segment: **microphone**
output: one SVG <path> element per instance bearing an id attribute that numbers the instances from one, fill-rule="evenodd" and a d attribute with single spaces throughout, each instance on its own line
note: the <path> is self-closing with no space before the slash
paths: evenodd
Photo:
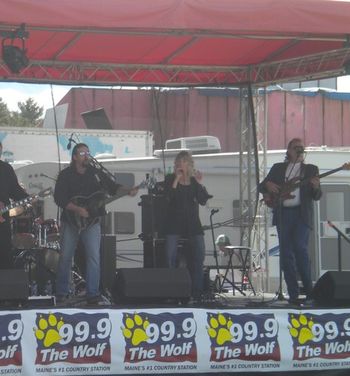
<path id="1" fill-rule="evenodd" d="M 219 209 L 212 209 L 211 211 L 211 215 L 213 215 L 218 212 L 219 212 Z"/>
<path id="2" fill-rule="evenodd" d="M 52 178 L 52 177 L 47 175 L 43 173 L 40 173 L 40 177 L 45 177 L 54 181 L 58 180 L 54 178 Z"/>
<path id="3" fill-rule="evenodd" d="M 90 154 L 90 156 L 87 161 L 88 161 L 88 162 L 90 166 L 96 168 L 94 169 L 99 170 L 101 169 L 99 165 L 98 167 L 98 165 L 92 156 Z"/>
<path id="4" fill-rule="evenodd" d="M 303 154 L 305 150 L 304 151 L 304 147 L 300 146 L 299 146 L 295 148 L 297 155 L 299 155 Z"/>
<path id="5" fill-rule="evenodd" d="M 71 145 L 73 140 L 72 138 L 74 134 L 73 132 L 68 140 L 69 141 L 67 145 L 67 150 L 70 150 L 71 149 Z"/>

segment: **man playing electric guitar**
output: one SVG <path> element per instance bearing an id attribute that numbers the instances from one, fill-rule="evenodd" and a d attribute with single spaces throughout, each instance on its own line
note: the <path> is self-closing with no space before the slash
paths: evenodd
<path id="1" fill-rule="evenodd" d="M 304 163 L 304 146 L 302 140 L 298 138 L 294 138 L 288 144 L 285 162 L 274 164 L 266 177 L 259 185 L 259 192 L 262 193 L 267 201 L 272 202 L 273 212 L 273 224 L 277 226 L 277 230 L 279 238 L 280 248 L 281 265 L 288 290 L 289 300 L 292 303 L 298 303 L 299 289 L 297 279 L 297 271 L 299 272 L 307 298 L 311 298 L 312 288 L 311 269 L 308 251 L 308 243 L 310 231 L 313 223 L 313 201 L 321 198 L 322 193 L 321 191 L 318 167 L 314 165 Z M 290 181 L 302 181 L 305 183 L 295 186 L 291 185 L 293 189 L 292 192 L 287 188 Z"/>
<path id="2" fill-rule="evenodd" d="M 99 206 L 97 212 L 92 214 L 86 207 L 80 206 L 78 202 L 74 200 L 75 197 L 84 196 L 88 197 L 99 191 L 103 191 L 110 195 L 115 195 L 118 190 L 123 189 L 121 185 L 115 183 L 106 173 L 92 165 L 88 145 L 80 143 L 73 148 L 70 166 L 61 171 L 58 177 L 55 188 L 54 196 L 56 204 L 63 209 L 61 217 L 61 252 L 57 269 L 56 288 L 57 302 L 63 301 L 68 297 L 70 290 L 71 268 L 76 248 L 80 239 L 84 245 L 86 264 L 86 294 L 89 303 L 99 303 L 100 295 L 99 285 L 100 281 L 100 248 L 101 234 L 100 217 L 105 215 L 105 210 L 104 205 Z M 89 226 L 81 228 L 70 221 L 70 214 L 77 216 L 89 221 Z M 129 195 L 133 196 L 137 194 L 137 189 L 129 189 Z"/>
<path id="3" fill-rule="evenodd" d="M 19 200 L 29 196 L 19 184 L 15 173 L 11 165 L 0 160 L 0 209 L 10 204 L 10 199 Z M 0 269 L 8 269 L 13 267 L 13 260 L 11 248 L 12 248 L 11 239 L 11 226 L 8 211 L 0 217 Z M 2 144 L 0 141 L 0 158 L 2 153 Z"/>

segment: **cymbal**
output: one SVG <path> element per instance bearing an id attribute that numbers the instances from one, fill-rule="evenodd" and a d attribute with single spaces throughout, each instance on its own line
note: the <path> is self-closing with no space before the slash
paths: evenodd
<path id="1" fill-rule="evenodd" d="M 9 210 L 9 216 L 11 217 L 15 217 L 22 214 L 24 212 L 24 208 L 22 206 L 18 206 L 18 207 L 13 208 Z"/>

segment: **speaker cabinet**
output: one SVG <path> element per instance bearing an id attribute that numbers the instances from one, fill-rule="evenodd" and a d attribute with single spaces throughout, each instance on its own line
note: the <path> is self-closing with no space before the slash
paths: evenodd
<path id="1" fill-rule="evenodd" d="M 102 291 L 107 291 L 105 290 L 111 291 L 114 285 L 116 269 L 116 237 L 113 235 L 104 235 L 101 239 L 101 255 L 100 259 L 101 271 L 101 287 Z"/>
<path id="2" fill-rule="evenodd" d="M 313 292 L 313 297 L 316 303 L 321 305 L 334 307 L 339 306 L 350 306 L 350 271 L 328 271 L 319 278 L 314 287 Z"/>
<path id="3" fill-rule="evenodd" d="M 21 301 L 27 299 L 29 295 L 29 281 L 28 274 L 26 271 L 18 269 L 5 269 L 0 271 L 0 300 L 4 301 L 9 300 L 16 300 Z"/>
<path id="4" fill-rule="evenodd" d="M 125 268 L 117 271 L 116 283 L 114 291 L 116 300 L 129 302 L 134 301 L 150 302 L 171 299 L 179 300 L 184 302 L 190 298 L 191 294 L 191 279 L 188 270 L 184 268 L 173 269 L 165 268 L 144 269 L 142 268 Z"/>

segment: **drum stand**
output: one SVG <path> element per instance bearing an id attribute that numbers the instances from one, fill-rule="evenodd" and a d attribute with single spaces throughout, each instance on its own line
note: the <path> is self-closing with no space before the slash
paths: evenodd
<path id="1" fill-rule="evenodd" d="M 77 296 L 83 291 L 85 290 L 85 280 L 81 274 L 81 273 L 78 266 L 74 263 L 71 270 L 71 285 L 72 295 Z"/>
<path id="2" fill-rule="evenodd" d="M 15 265 L 18 259 L 22 259 L 23 260 L 23 264 L 24 270 L 28 270 L 28 276 L 30 291 L 29 290 L 30 295 L 34 295 L 35 291 L 32 291 L 34 285 L 33 284 L 33 274 L 32 276 L 33 268 L 33 264 L 36 265 L 36 259 L 32 252 L 34 250 L 32 249 L 23 249 L 15 259 L 14 263 Z"/>

